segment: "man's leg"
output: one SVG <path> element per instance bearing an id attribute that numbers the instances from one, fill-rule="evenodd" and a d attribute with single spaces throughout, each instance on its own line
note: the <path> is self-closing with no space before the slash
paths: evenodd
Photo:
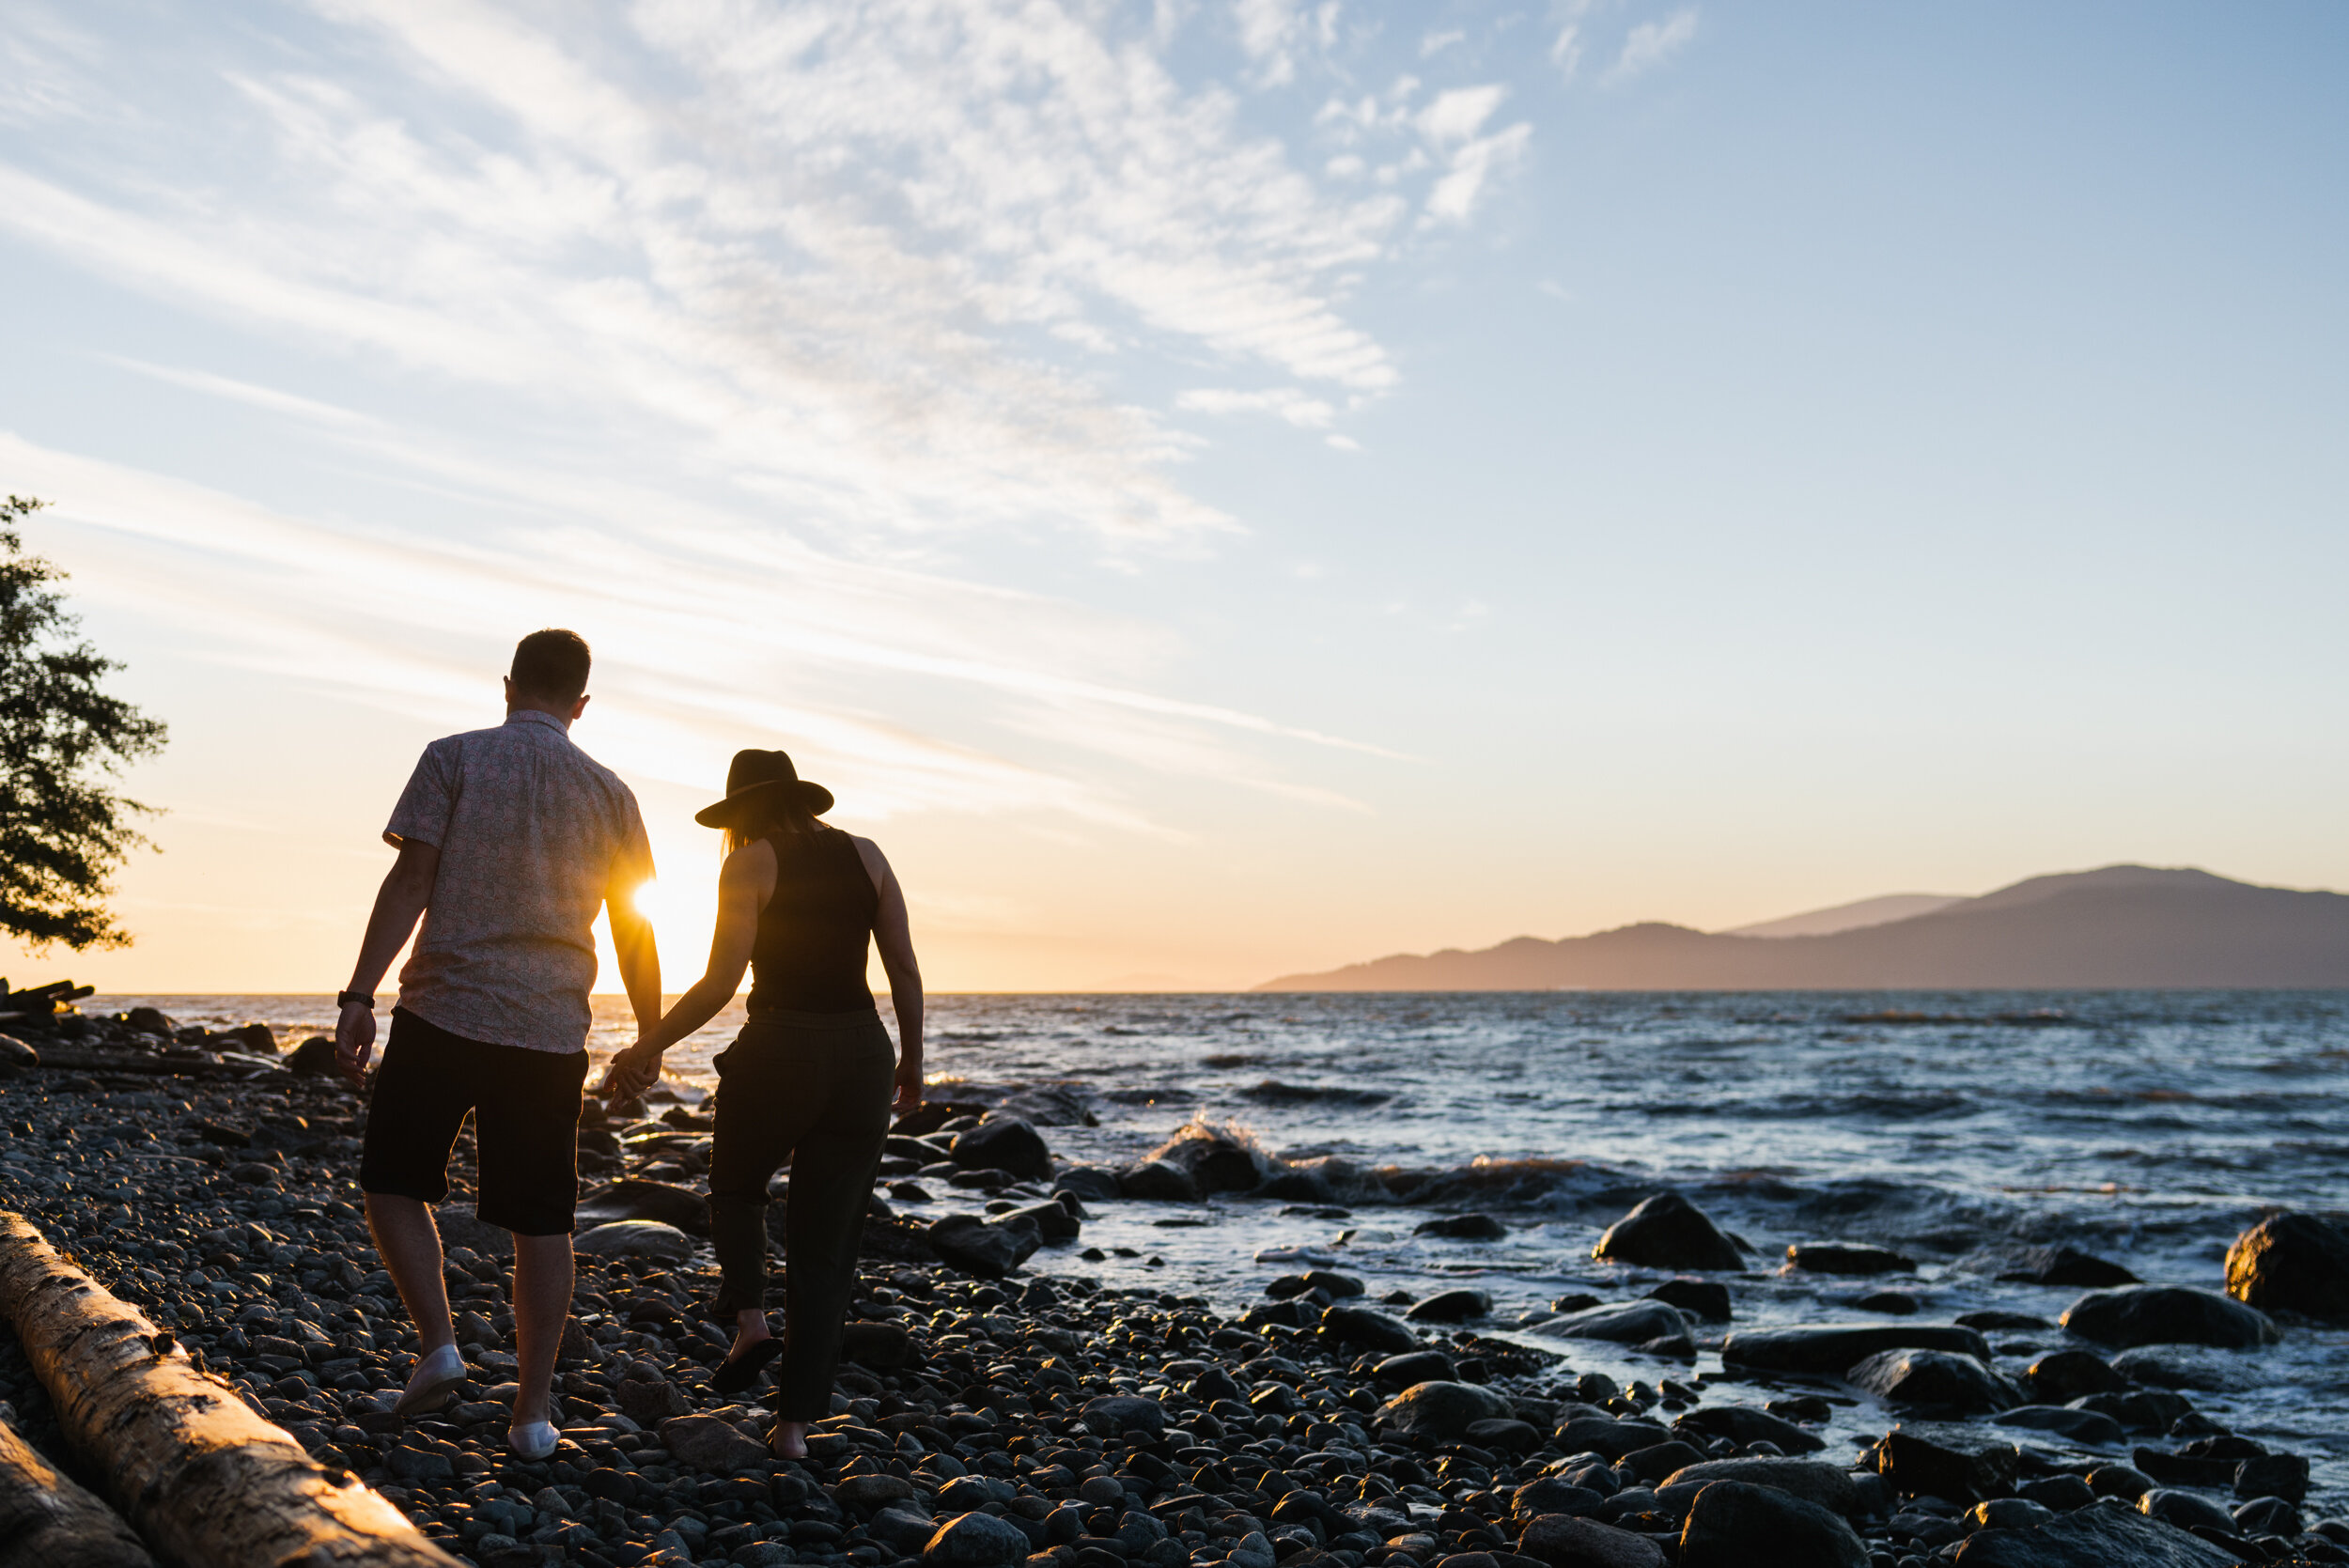
<path id="1" fill-rule="evenodd" d="M 360 1173 L 371 1232 L 421 1342 L 421 1351 L 398 1407 L 404 1414 L 418 1414 L 443 1405 L 465 1374 L 457 1350 L 443 1273 L 443 1253 L 431 1205 L 446 1195 L 445 1161 L 473 1103 L 461 1056 L 451 1048 L 451 1037 L 404 1011 L 397 1011 L 368 1111 Z"/>
<path id="2" fill-rule="evenodd" d="M 519 1389 L 511 1424 L 517 1428 L 550 1420 L 551 1384 L 571 1301 L 575 1268 L 570 1234 L 513 1236 L 516 1251 L 512 1302 L 515 1318 Z"/>
<path id="3" fill-rule="evenodd" d="M 370 1192 L 366 1197 L 366 1213 L 376 1246 L 415 1327 L 423 1354 L 455 1343 L 455 1332 L 443 1272 L 443 1255 L 431 1207 L 417 1199 Z"/>

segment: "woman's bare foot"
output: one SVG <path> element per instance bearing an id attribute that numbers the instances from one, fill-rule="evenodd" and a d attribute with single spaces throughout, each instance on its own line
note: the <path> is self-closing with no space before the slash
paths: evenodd
<path id="1" fill-rule="evenodd" d="M 770 1432 L 769 1445 L 772 1453 L 778 1458 L 795 1460 L 804 1459 L 807 1455 L 805 1438 L 810 1423 L 789 1421 L 778 1421 Z"/>
<path id="2" fill-rule="evenodd" d="M 714 1390 L 729 1396 L 748 1389 L 762 1375 L 769 1364 L 782 1353 L 784 1345 L 771 1335 L 763 1311 L 747 1310 L 737 1314 L 737 1333 L 726 1359 L 711 1377 L 711 1385 Z"/>
<path id="3" fill-rule="evenodd" d="M 737 1332 L 729 1353 L 731 1357 L 739 1357 L 751 1345 L 770 1339 L 771 1334 L 766 1312 L 759 1309 L 746 1309 L 738 1312 L 736 1320 Z"/>

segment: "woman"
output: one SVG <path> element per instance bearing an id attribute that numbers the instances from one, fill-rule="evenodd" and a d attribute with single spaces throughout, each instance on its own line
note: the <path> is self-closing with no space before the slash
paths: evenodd
<path id="1" fill-rule="evenodd" d="M 893 1103 L 908 1110 L 922 1101 L 923 992 L 900 887 L 877 846 L 816 820 L 834 804 L 829 790 L 801 780 L 786 753 L 743 750 L 731 763 L 725 799 L 696 815 L 698 823 L 723 830 L 729 852 L 721 875 L 717 921 L 707 972 L 646 1034 L 614 1059 L 599 1092 L 630 1099 L 656 1081 L 664 1050 L 703 1026 L 734 998 L 747 965 L 754 977 L 745 1028 L 714 1063 L 720 1076 L 709 1180 L 712 1238 L 723 1276 L 715 1312 L 734 1315 L 737 1337 L 712 1385 L 729 1394 L 746 1388 L 780 1356 L 774 1452 L 802 1458 L 808 1424 L 827 1416 L 859 1243 Z M 766 1312 L 768 1182 L 787 1162 L 786 1329 L 780 1343 L 770 1337 Z M 868 935 L 877 942 L 891 989 L 902 1047 L 894 1056 L 865 980 Z"/>

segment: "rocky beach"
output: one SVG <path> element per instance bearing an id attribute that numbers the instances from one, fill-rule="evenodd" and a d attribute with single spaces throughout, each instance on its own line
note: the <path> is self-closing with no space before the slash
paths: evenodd
<path id="1" fill-rule="evenodd" d="M 260 1026 L 182 1026 L 154 1010 L 13 1020 L 0 1096 L 0 1205 L 15 1210 L 328 1466 L 373 1485 L 446 1549 L 482 1565 L 832 1562 L 1038 1568 L 1632 1565 L 2349 1562 L 2349 1524 L 2326 1461 L 2232 1430 L 2226 1389 L 2349 1309 L 2349 1242 L 2322 1218 L 2275 1216 L 2237 1240 L 2221 1281 L 2139 1283 L 2129 1260 L 2055 1244 L 2015 1250 L 1978 1300 L 1898 1246 L 1826 1236 L 1766 1251 L 1670 1185 L 1631 1194 L 1584 1246 L 1595 1287 L 1505 1309 L 1485 1276 L 1401 1289 L 1307 1247 L 1271 1250 L 1252 1266 L 1253 1299 L 1131 1281 L 1165 1260 L 1101 1237 L 1184 1236 L 1240 1212 L 1356 1232 L 1403 1214 L 1419 1245 L 1475 1255 L 1523 1224 L 1400 1169 L 1346 1178 L 1327 1156 L 1288 1160 L 1200 1121 L 1118 1162 L 1066 1157 L 1086 1119 L 1080 1095 L 946 1085 L 890 1140 L 833 1410 L 801 1463 L 769 1456 L 765 1409 L 709 1390 L 727 1334 L 702 1312 L 714 1283 L 695 1188 L 708 1132 L 696 1086 L 677 1082 L 609 1120 L 592 1104 L 580 1134 L 585 1184 L 576 1316 L 557 1377 L 566 1441 L 547 1464 L 515 1462 L 502 1448 L 512 1366 L 500 1234 L 470 1218 L 466 1141 L 442 1219 L 471 1383 L 452 1408 L 405 1424 L 388 1414 L 415 1343 L 368 1243 L 352 1180 L 366 1110 L 309 1044 Z M 14 1343 L 0 1347 L 0 1416 L 55 1462 L 78 1463 Z M 1789 1296 L 1837 1304 L 1817 1322 L 1786 1322 Z M 2013 1310 L 2017 1290 L 2062 1303 L 2046 1314 Z"/>

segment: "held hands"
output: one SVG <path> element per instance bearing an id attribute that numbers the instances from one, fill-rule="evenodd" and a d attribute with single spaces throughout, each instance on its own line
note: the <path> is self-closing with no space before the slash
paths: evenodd
<path id="1" fill-rule="evenodd" d="M 335 1034 L 337 1063 L 344 1076 L 356 1087 L 364 1087 L 364 1076 L 372 1055 L 377 1030 L 373 1009 L 363 1002 L 354 1001 L 343 1006 L 338 1017 Z"/>
<path id="2" fill-rule="evenodd" d="M 661 1051 L 646 1051 L 640 1042 L 628 1048 L 614 1058 L 596 1092 L 599 1096 L 614 1103 L 637 1098 L 659 1079 Z"/>

